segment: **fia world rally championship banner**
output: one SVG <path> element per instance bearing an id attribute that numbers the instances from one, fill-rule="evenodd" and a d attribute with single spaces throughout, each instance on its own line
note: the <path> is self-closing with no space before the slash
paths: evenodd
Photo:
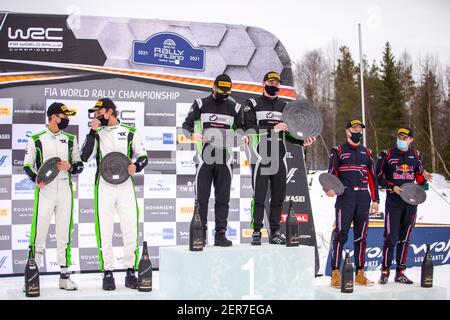
<path id="1" fill-rule="evenodd" d="M 228 73 L 233 81 L 232 98 L 242 104 L 262 93 L 262 78 L 267 71 L 280 72 L 283 83 L 279 97 L 288 100 L 295 99 L 290 58 L 281 42 L 273 35 L 265 30 L 248 26 L 189 22 L 58 15 L 0 13 L 0 275 L 22 274 L 25 266 L 33 211 L 33 185 L 22 169 L 25 147 L 31 135 L 43 129 L 46 123 L 46 107 L 55 101 L 60 101 L 77 111 L 77 116 L 72 119 L 67 131 L 77 136 L 79 145 L 83 143 L 92 119 L 87 111 L 99 98 L 108 97 L 117 102 L 120 122 L 137 128 L 148 154 L 149 163 L 145 170 L 135 176 L 137 198 L 140 209 L 140 243 L 147 240 L 154 267 L 158 267 L 159 246 L 188 245 L 189 223 L 193 214 L 195 170 L 193 158 L 195 154 L 194 144 L 181 134 L 181 126 L 194 100 L 210 95 L 213 80 L 218 74 Z M 86 164 L 83 173 L 74 178 L 75 201 L 74 224 L 72 247 L 73 271 L 98 270 L 94 217 L 94 177 L 97 165 L 93 161 Z M 233 175 L 227 236 L 235 243 L 250 243 L 252 230 L 250 229 L 252 188 L 249 162 L 242 147 L 237 145 L 233 150 Z M 302 148 L 287 143 L 288 176 L 286 201 L 283 208 L 284 218 L 287 212 L 287 201 L 292 199 L 301 228 L 301 245 L 317 246 L 306 177 Z M 49 227 L 42 272 L 58 271 L 54 219 Z M 116 268 L 121 269 L 123 256 L 121 230 L 116 216 L 113 239 Z M 209 208 L 209 243 L 211 243 L 214 218 L 214 190 L 212 190 Z M 319 267 L 316 247 L 316 273 Z M 263 240 L 267 241 L 266 231 Z"/>

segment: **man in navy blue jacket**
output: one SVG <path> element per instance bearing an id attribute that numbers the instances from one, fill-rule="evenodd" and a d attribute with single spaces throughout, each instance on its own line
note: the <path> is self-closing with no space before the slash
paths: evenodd
<path id="1" fill-rule="evenodd" d="M 401 186 L 405 183 L 416 181 L 420 185 L 425 184 L 427 180 L 431 180 L 433 176 L 423 169 L 423 164 L 418 151 L 410 147 L 413 140 L 413 131 L 409 128 L 400 128 L 397 132 L 397 141 L 395 147 L 382 151 L 379 157 L 376 170 L 380 187 L 387 189 L 387 194 L 385 208 L 385 225 L 382 268 L 379 284 L 387 284 L 395 248 L 396 246 L 396 261 L 397 267 L 395 281 L 401 283 L 410 284 L 414 283 L 404 273 L 406 266 L 406 262 L 410 238 L 412 230 L 415 224 L 417 209 L 417 205 L 411 205 L 403 201 L 399 195 L 402 191 Z"/>
<path id="2" fill-rule="evenodd" d="M 378 189 L 378 183 L 376 178 L 374 161 L 372 160 L 371 150 L 361 145 L 362 131 L 366 126 L 359 120 L 353 120 L 347 123 L 346 129 L 347 141 L 335 147 L 331 150 L 329 166 L 329 173 L 338 177 L 346 189 L 343 194 L 337 197 L 335 206 L 336 214 L 336 225 L 333 231 L 331 248 L 332 252 L 332 257 L 331 264 L 332 270 L 331 287 L 340 288 L 341 283 L 339 269 L 341 264 L 343 247 L 347 241 L 349 229 L 353 221 L 354 239 L 354 257 L 356 269 L 355 283 L 361 285 L 373 285 L 373 282 L 368 279 L 365 274 L 364 268 L 366 245 L 366 237 L 368 229 L 369 219 L 369 208 L 371 212 L 377 212 L 379 200 Z M 331 197 L 336 195 L 333 190 L 329 190 L 325 193 Z"/>

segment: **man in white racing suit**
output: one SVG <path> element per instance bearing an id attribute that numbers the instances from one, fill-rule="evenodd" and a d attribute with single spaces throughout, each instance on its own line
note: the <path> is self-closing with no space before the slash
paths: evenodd
<path id="1" fill-rule="evenodd" d="M 34 206 L 32 223 L 30 235 L 30 245 L 39 267 L 42 263 L 42 258 L 44 246 L 52 216 L 55 214 L 57 253 L 57 261 L 61 269 L 59 288 L 67 290 L 76 290 L 77 286 L 69 277 L 68 268 L 71 264 L 71 245 L 73 225 L 73 199 L 74 199 L 71 176 L 82 172 L 83 166 L 80 157 L 76 136 L 63 131 L 69 124 L 69 117 L 76 114 L 62 103 L 55 102 L 49 106 L 47 111 L 48 123 L 45 129 L 32 135 L 29 140 L 26 148 L 23 168 L 28 177 L 36 184 L 34 196 Z M 54 180 L 46 184 L 41 181 L 37 182 L 37 172 L 44 162 L 53 157 L 58 157 L 62 160 L 56 164 L 60 171 Z"/>
<path id="2" fill-rule="evenodd" d="M 104 272 L 103 283 L 103 290 L 115 290 L 115 283 L 113 275 L 114 261 L 112 242 L 115 211 L 119 215 L 121 230 L 123 234 L 124 252 L 123 264 L 127 271 L 125 279 L 125 287 L 137 289 L 137 279 L 135 275 L 139 259 L 138 233 L 139 211 L 136 198 L 133 176 L 136 172 L 142 171 L 148 162 L 147 155 L 136 129 L 120 123 L 117 117 L 117 107 L 110 98 L 103 98 L 96 102 L 95 106 L 88 111 L 95 112 L 95 118 L 91 123 L 91 129 L 82 148 L 81 158 L 85 163 L 95 156 L 97 163 L 97 171 L 95 179 L 94 195 L 95 203 L 95 218 L 99 265 L 100 270 Z M 120 152 L 126 155 L 131 160 L 127 170 L 131 177 L 121 184 L 116 185 L 106 182 L 100 174 L 99 168 L 102 160 L 110 152 Z"/>

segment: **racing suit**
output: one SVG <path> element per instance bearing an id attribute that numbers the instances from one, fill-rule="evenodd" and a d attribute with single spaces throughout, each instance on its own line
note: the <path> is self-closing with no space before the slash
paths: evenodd
<path id="1" fill-rule="evenodd" d="M 303 141 L 295 139 L 288 132 L 280 133 L 275 133 L 273 130 L 276 125 L 282 122 L 282 114 L 287 103 L 278 98 L 272 99 L 262 95 L 257 98 L 248 100 L 244 109 L 244 125 L 250 139 L 250 148 L 249 153 L 252 172 L 252 176 L 253 196 L 251 210 L 252 215 L 251 224 L 251 228 L 258 232 L 263 227 L 264 209 L 264 205 L 268 188 L 270 182 L 271 195 L 269 219 L 270 230 L 272 233 L 278 231 L 280 227 L 281 213 L 286 191 L 286 176 L 287 172 L 286 149 L 286 140 L 297 145 L 303 145 Z M 277 152 L 278 149 L 278 155 L 273 155 L 278 162 L 278 166 L 271 161 L 272 157 L 272 152 Z M 263 144 L 267 147 L 267 151 L 261 152 L 260 148 Z M 268 170 L 264 173 L 264 168 L 268 168 L 274 165 L 274 171 Z"/>
<path id="2" fill-rule="evenodd" d="M 215 192 L 215 231 L 226 230 L 229 210 L 229 206 L 231 183 L 233 175 L 232 166 L 233 155 L 231 149 L 225 149 L 213 148 L 207 143 L 201 142 L 197 144 L 197 154 L 195 158 L 196 166 L 195 193 L 198 201 L 200 217 L 205 231 L 207 226 L 208 205 L 212 183 L 214 184 Z M 211 95 L 202 99 L 195 100 L 182 126 L 183 128 L 191 133 L 195 132 L 200 133 L 209 128 L 214 128 L 230 130 L 242 127 L 241 105 L 233 101 L 229 98 L 222 101 L 218 100 Z M 206 153 L 220 161 L 206 161 Z"/>
<path id="3" fill-rule="evenodd" d="M 400 196 L 392 191 L 395 185 L 401 187 L 402 184 L 415 181 L 419 184 L 423 184 L 426 182 L 423 176 L 424 169 L 420 155 L 417 150 L 410 148 L 406 151 L 402 151 L 395 147 L 381 152 L 377 164 L 376 170 L 380 186 L 387 189 L 387 193 L 385 207 L 385 217 L 384 238 L 382 268 L 390 268 L 394 254 L 394 249 L 396 246 L 396 261 L 398 269 L 405 269 L 410 239 L 412 231 L 416 221 L 417 205 L 412 205 L 403 201 Z"/>
<path id="4" fill-rule="evenodd" d="M 115 212 L 119 215 L 121 231 L 123 235 L 124 250 L 123 267 L 137 269 L 139 258 L 138 233 L 139 213 L 133 177 L 118 185 L 108 183 L 100 175 L 99 168 L 103 157 L 112 152 L 120 152 L 128 156 L 131 165 L 131 159 L 135 158 L 136 173 L 142 171 L 148 162 L 147 154 L 136 129 L 119 123 L 118 125 L 100 127 L 96 130 L 91 129 L 81 150 L 81 158 L 85 163 L 95 156 L 97 165 L 94 190 L 94 204 L 96 232 L 98 251 L 99 267 L 100 271 L 114 271 L 114 261 L 112 244 Z"/>
<path id="5" fill-rule="evenodd" d="M 333 231 L 331 249 L 332 256 L 331 263 L 332 269 L 341 268 L 342 250 L 348 238 L 348 232 L 353 221 L 354 241 L 354 258 L 356 267 L 360 269 L 364 267 L 365 260 L 366 238 L 368 230 L 369 218 L 369 210 L 371 202 L 379 202 L 378 183 L 375 172 L 375 166 L 370 149 L 360 145 L 352 146 L 348 142 L 334 147 L 331 151 L 329 165 L 329 173 L 337 176 L 345 187 L 343 195 L 337 196 L 335 207 L 336 226 Z"/>
<path id="6" fill-rule="evenodd" d="M 35 187 L 33 216 L 30 235 L 30 242 L 38 267 L 42 262 L 42 256 L 45 242 L 48 230 L 53 214 L 55 214 L 55 219 L 57 250 L 57 263 L 62 267 L 69 267 L 71 264 L 71 245 L 73 225 L 73 203 L 74 197 L 71 176 L 82 172 L 83 168 L 83 164 L 81 161 L 76 136 L 65 132 L 61 130 L 55 134 L 47 128 L 46 129 L 32 135 L 29 140 L 26 148 L 23 168 L 25 172 L 32 181 L 36 182 L 37 173 L 42 164 L 50 158 L 57 157 L 64 161 L 68 161 L 71 165 L 70 171 L 60 171 L 54 180 L 42 188 Z"/>

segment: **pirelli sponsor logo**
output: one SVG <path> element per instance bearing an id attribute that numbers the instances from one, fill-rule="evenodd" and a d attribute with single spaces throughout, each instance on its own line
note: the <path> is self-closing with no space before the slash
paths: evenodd
<path id="1" fill-rule="evenodd" d="M 2 217 L 6 217 L 10 216 L 10 210 L 7 208 L 0 208 L 0 218 Z"/>
<path id="2" fill-rule="evenodd" d="M 8 106 L 0 106 L 0 116 L 11 116 L 11 108 Z"/>
<path id="3" fill-rule="evenodd" d="M 178 144 L 194 144 L 195 142 L 194 140 L 182 134 L 179 134 L 177 140 Z"/>
<path id="4" fill-rule="evenodd" d="M 232 87 L 232 83 L 231 82 L 223 81 L 219 81 L 218 84 L 219 87 L 223 87 L 230 88 Z"/>
<path id="5" fill-rule="evenodd" d="M 253 229 L 243 229 L 241 230 L 242 234 L 242 237 L 245 238 L 250 238 L 252 237 Z M 268 233 L 267 229 L 263 228 L 261 231 L 262 237 L 268 237 Z"/>
<path id="6" fill-rule="evenodd" d="M 192 206 L 182 206 L 178 207 L 178 210 L 177 210 L 179 214 L 193 214 L 194 210 L 194 207 Z"/>

